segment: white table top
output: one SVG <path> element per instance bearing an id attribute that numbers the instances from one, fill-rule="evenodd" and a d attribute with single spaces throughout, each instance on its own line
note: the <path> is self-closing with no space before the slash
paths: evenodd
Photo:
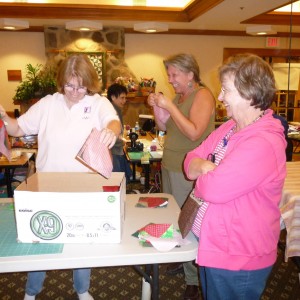
<path id="1" fill-rule="evenodd" d="M 30 255 L 6 257 L 0 257 L 0 272 L 4 273 L 9 272 L 62 269 L 73 268 L 100 267 L 167 263 L 171 262 L 190 261 L 196 258 L 198 243 L 191 232 L 187 238 L 192 242 L 189 244 L 172 250 L 168 252 L 160 252 L 152 247 L 143 247 L 139 245 L 138 239 L 132 236 L 134 232 L 151 222 L 156 223 L 173 223 L 175 228 L 178 228 L 177 220 L 180 210 L 173 196 L 165 194 L 127 194 L 125 205 L 125 223 L 123 228 L 122 241 L 120 244 L 65 244 L 62 253 L 56 254 Z M 140 196 L 166 197 L 170 199 L 167 208 L 136 208 L 135 206 Z"/>

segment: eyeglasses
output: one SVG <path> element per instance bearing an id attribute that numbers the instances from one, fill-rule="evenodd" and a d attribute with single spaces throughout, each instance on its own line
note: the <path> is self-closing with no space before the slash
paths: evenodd
<path id="1" fill-rule="evenodd" d="M 226 93 L 226 89 L 223 87 L 221 87 L 220 93 L 223 95 Z"/>
<path id="2" fill-rule="evenodd" d="M 64 88 L 65 88 L 66 91 L 71 92 L 77 91 L 77 92 L 81 94 L 86 93 L 87 89 L 87 88 L 83 86 L 75 87 L 74 85 L 70 84 L 65 84 Z"/>

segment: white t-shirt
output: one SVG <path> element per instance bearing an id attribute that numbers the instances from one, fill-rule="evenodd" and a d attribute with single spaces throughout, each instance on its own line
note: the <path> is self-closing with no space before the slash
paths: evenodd
<path id="1" fill-rule="evenodd" d="M 78 103 L 74 105 L 69 109 L 66 104 L 63 94 L 56 93 L 53 95 L 49 95 L 43 98 L 34 105 L 23 115 L 18 118 L 18 124 L 26 135 L 38 134 L 38 153 L 36 161 L 36 167 L 38 172 L 86 172 L 90 170 L 79 162 L 75 158 L 91 131 L 94 127 L 99 130 L 105 128 L 110 121 L 119 119 L 115 110 L 108 99 L 97 94 L 90 96 L 86 96 Z"/>

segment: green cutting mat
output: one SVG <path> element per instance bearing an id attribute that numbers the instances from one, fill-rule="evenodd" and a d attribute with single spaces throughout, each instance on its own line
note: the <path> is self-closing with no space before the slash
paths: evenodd
<path id="1" fill-rule="evenodd" d="M 13 204 L 6 203 L 0 205 L 0 257 L 15 256 L 34 255 L 49 254 L 62 253 L 64 244 L 41 244 L 21 243 L 17 243 L 17 233 L 15 220 L 14 215 L 14 208 Z"/>
<path id="2" fill-rule="evenodd" d="M 131 160 L 141 160 L 143 156 L 148 156 L 149 159 L 153 157 L 152 156 L 149 152 L 128 152 L 128 155 Z"/>
<path id="3" fill-rule="evenodd" d="M 140 160 L 143 155 L 143 152 L 128 152 L 128 155 L 130 159 L 135 160 Z"/>

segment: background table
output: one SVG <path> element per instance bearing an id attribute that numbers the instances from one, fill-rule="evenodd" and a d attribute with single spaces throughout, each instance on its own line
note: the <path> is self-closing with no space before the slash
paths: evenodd
<path id="1" fill-rule="evenodd" d="M 29 163 L 28 162 L 33 155 L 35 153 L 31 152 L 22 152 L 20 157 L 17 158 L 11 161 L 5 160 L 0 160 L 0 168 L 4 169 L 5 180 L 7 188 L 7 193 L 8 197 L 13 197 L 12 182 L 13 173 L 16 168 L 25 166 Z"/>
<path id="2" fill-rule="evenodd" d="M 173 196 L 166 194 L 152 194 L 147 196 L 156 197 L 166 197 L 170 200 L 167 208 L 137 208 L 135 206 L 140 196 L 146 196 L 141 194 L 127 194 L 125 204 L 125 219 L 122 236 L 122 242 L 119 244 L 64 244 L 62 253 L 34 255 L 28 255 L 0 257 L 0 272 L 4 273 L 11 272 L 46 270 L 77 268 L 117 266 L 131 265 L 135 266 L 140 265 L 153 265 L 153 280 L 152 285 L 153 299 L 158 299 L 159 284 L 158 281 L 159 276 L 158 271 L 159 264 L 164 263 L 188 261 L 194 260 L 196 256 L 198 243 L 190 232 L 188 238 L 191 242 L 190 244 L 174 249 L 168 252 L 158 252 L 154 247 L 143 247 L 139 245 L 138 239 L 132 236 L 134 232 L 151 222 L 156 223 L 173 223 L 175 228 L 179 228 L 177 222 L 180 210 Z M 13 201 L 10 199 L 1 199 L 1 201 Z M 148 279 L 150 277 L 144 276 Z"/>
<path id="3" fill-rule="evenodd" d="M 144 151 L 136 152 L 128 152 L 127 146 L 130 145 L 130 141 L 127 141 L 125 146 L 124 147 L 124 152 L 128 160 L 132 165 L 133 173 L 133 181 L 137 180 L 136 179 L 136 165 L 138 164 L 142 164 L 144 168 L 145 174 L 145 190 L 148 190 L 150 187 L 150 171 L 151 173 L 150 165 L 153 163 L 157 162 L 161 162 L 162 158 L 163 152 L 161 148 L 156 151 L 149 151 L 149 148 L 151 144 L 151 142 L 155 137 L 156 136 L 152 134 L 148 132 L 147 132 L 146 136 L 139 136 L 139 139 L 136 141 L 139 141 L 144 144 Z M 142 158 L 145 154 L 149 156 L 149 161 L 145 163 L 143 163 Z"/>
<path id="4" fill-rule="evenodd" d="M 288 134 L 288 138 L 293 142 L 295 143 L 295 146 L 293 152 L 295 153 L 299 153 L 299 151 L 297 152 L 298 147 L 299 149 L 300 139 L 300 134 Z"/>

